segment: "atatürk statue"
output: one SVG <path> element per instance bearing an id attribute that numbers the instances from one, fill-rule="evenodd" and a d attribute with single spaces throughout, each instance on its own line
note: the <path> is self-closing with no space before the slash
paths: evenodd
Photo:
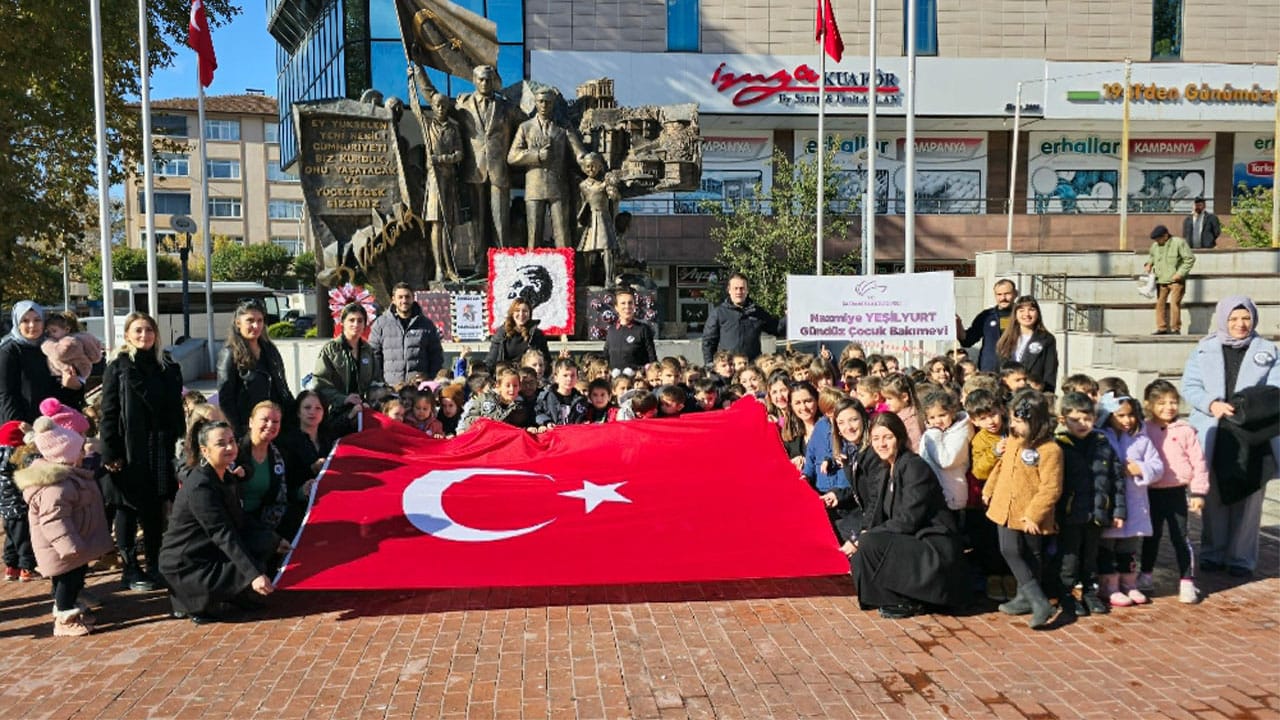
<path id="1" fill-rule="evenodd" d="M 547 210 L 550 210 L 552 232 L 555 246 L 559 248 L 571 247 L 570 209 L 569 150 L 573 151 L 573 158 L 580 162 L 587 152 L 575 130 L 558 125 L 552 116 L 559 95 L 554 89 L 545 88 L 538 91 L 535 101 L 536 115 L 519 126 L 506 158 L 511 165 L 526 167 L 525 194 L 529 250 L 542 245 Z"/>
<path id="2" fill-rule="evenodd" d="M 507 151 L 523 115 L 516 106 L 497 94 L 501 81 L 496 69 L 488 64 L 475 67 L 472 78 L 477 91 L 460 95 L 456 103 L 459 125 L 467 144 L 462 171 L 462 180 L 471 188 L 472 215 L 476 230 L 477 268 L 484 268 L 486 247 L 508 247 L 510 191 Z M 485 231 L 491 221 L 492 235 Z"/>

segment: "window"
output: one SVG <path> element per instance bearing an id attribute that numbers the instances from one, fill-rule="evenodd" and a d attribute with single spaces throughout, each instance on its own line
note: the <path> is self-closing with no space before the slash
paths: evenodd
<path id="1" fill-rule="evenodd" d="M 166 253 L 176 253 L 180 245 L 179 237 L 174 231 L 163 231 L 157 230 L 156 235 L 159 242 L 157 248 L 157 252 Z M 147 244 L 147 234 L 145 229 L 140 231 L 140 247 L 146 248 Z"/>
<path id="2" fill-rule="evenodd" d="M 241 218 L 241 202 L 240 198 L 210 198 L 208 206 L 208 213 L 210 218 Z"/>
<path id="3" fill-rule="evenodd" d="M 279 122 L 264 122 L 264 142 L 269 143 L 279 143 Z"/>
<path id="4" fill-rule="evenodd" d="M 1183 13 L 1183 0 L 1153 0 L 1152 9 L 1153 13 L 1152 60 L 1181 60 L 1181 52 Z"/>
<path id="5" fill-rule="evenodd" d="M 240 161 L 227 159 L 213 159 L 207 161 L 206 175 L 211 179 L 239 179 L 241 176 L 241 170 Z"/>
<path id="6" fill-rule="evenodd" d="M 937 27 L 937 0 L 908 0 L 916 3 L 916 54 L 922 56 L 936 56 L 938 52 Z M 904 51 L 908 47 L 907 36 L 907 18 L 904 7 L 904 38 L 903 43 Z"/>
<path id="7" fill-rule="evenodd" d="M 184 177 L 189 176 L 189 159 L 187 155 L 174 153 L 158 153 L 153 156 L 154 173 L 161 176 Z M 143 163 L 139 162 L 137 175 L 142 175 L 144 171 Z"/>
<path id="8" fill-rule="evenodd" d="M 272 182 L 278 182 L 295 183 L 300 181 L 296 174 L 284 171 L 281 169 L 278 161 L 267 161 L 268 180 Z"/>
<path id="9" fill-rule="evenodd" d="M 291 255 L 295 256 L 301 252 L 302 243 L 301 239 L 294 237 L 282 237 L 274 236 L 270 239 L 273 244 L 283 248 Z"/>
<path id="10" fill-rule="evenodd" d="M 191 202 L 189 193 L 165 192 L 153 192 L 156 214 L 165 214 L 169 215 L 180 214 L 185 215 L 191 213 Z M 138 206 L 141 212 L 146 212 L 145 197 L 144 191 L 139 190 L 137 196 Z"/>
<path id="11" fill-rule="evenodd" d="M 299 200 L 270 200 L 268 207 L 268 214 L 270 219 L 279 219 L 284 220 L 297 219 L 301 219 L 303 214 L 303 201 Z"/>
<path id="12" fill-rule="evenodd" d="M 698 52 L 700 48 L 700 33 L 699 0 L 666 0 L 667 12 L 667 50 L 673 52 Z"/>
<path id="13" fill-rule="evenodd" d="M 153 114 L 151 118 L 152 131 L 154 135 L 170 137 L 187 137 L 187 120 L 186 116 L 178 115 L 161 115 Z"/>
<path id="14" fill-rule="evenodd" d="M 240 124 L 239 120 L 205 120 L 205 135 L 207 140 L 239 141 L 241 136 L 240 133 Z"/>

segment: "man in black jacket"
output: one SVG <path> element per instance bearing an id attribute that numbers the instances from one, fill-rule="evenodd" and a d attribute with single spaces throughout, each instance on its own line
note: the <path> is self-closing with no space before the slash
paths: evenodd
<path id="1" fill-rule="evenodd" d="M 727 288 L 728 297 L 723 303 L 711 309 L 705 324 L 702 345 L 705 364 L 712 365 L 715 353 L 721 350 L 743 354 L 753 360 L 761 355 L 761 334 L 767 332 L 772 335 L 781 336 L 785 331 L 785 320 L 773 316 L 748 298 L 748 279 L 740 273 L 734 273 L 730 276 Z"/>
<path id="2" fill-rule="evenodd" d="M 1193 206 L 1193 213 L 1184 219 L 1182 236 L 1192 249 L 1208 249 L 1216 247 L 1216 241 L 1221 233 L 1221 225 L 1217 216 L 1207 211 L 1204 197 L 1196 197 Z"/>
<path id="3" fill-rule="evenodd" d="M 984 310 L 976 316 L 967 330 L 963 328 L 962 322 L 957 315 L 957 325 L 958 339 L 961 346 L 969 348 L 981 341 L 982 344 L 977 365 L 980 371 L 991 372 L 998 371 L 1000 363 L 996 353 L 996 345 L 1011 319 L 1013 301 L 1017 296 L 1017 289 L 1012 280 L 1002 279 L 994 284 L 995 305 Z"/>
<path id="4" fill-rule="evenodd" d="M 425 315 L 415 300 L 412 286 L 402 282 L 395 285 L 392 291 L 391 308 L 373 321 L 368 342 L 377 355 L 381 356 L 384 382 L 389 386 L 401 384 L 412 374 L 420 372 L 432 380 L 443 365 L 443 353 L 440 334 L 432 320 Z"/>

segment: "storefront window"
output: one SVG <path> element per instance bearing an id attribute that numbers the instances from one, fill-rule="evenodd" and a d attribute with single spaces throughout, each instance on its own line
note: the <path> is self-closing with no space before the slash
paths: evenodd
<path id="1" fill-rule="evenodd" d="M 667 0 L 667 43 L 668 51 L 677 52 L 698 52 L 700 48 L 700 31 L 699 0 Z"/>
<path id="2" fill-rule="evenodd" d="M 1152 60 L 1176 60 L 1181 59 L 1182 25 L 1182 14 L 1183 4 L 1182 0 L 1153 0 Z"/>

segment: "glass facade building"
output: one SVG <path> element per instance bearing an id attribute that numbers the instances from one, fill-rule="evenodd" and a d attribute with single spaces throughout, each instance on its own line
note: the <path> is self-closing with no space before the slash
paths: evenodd
<path id="1" fill-rule="evenodd" d="M 293 102 L 341 98 L 358 99 L 366 89 L 376 89 L 386 97 L 405 97 L 407 60 L 401 39 L 395 0 L 267 0 L 268 29 L 277 42 L 277 97 L 279 101 L 281 162 L 286 168 L 293 163 L 298 150 L 291 112 Z M 499 44 L 498 69 L 505 86 L 525 78 L 524 25 L 524 0 L 464 0 L 458 4 L 497 23 Z M 438 89 L 451 95 L 471 90 L 470 82 L 431 69 L 428 73 Z"/>

